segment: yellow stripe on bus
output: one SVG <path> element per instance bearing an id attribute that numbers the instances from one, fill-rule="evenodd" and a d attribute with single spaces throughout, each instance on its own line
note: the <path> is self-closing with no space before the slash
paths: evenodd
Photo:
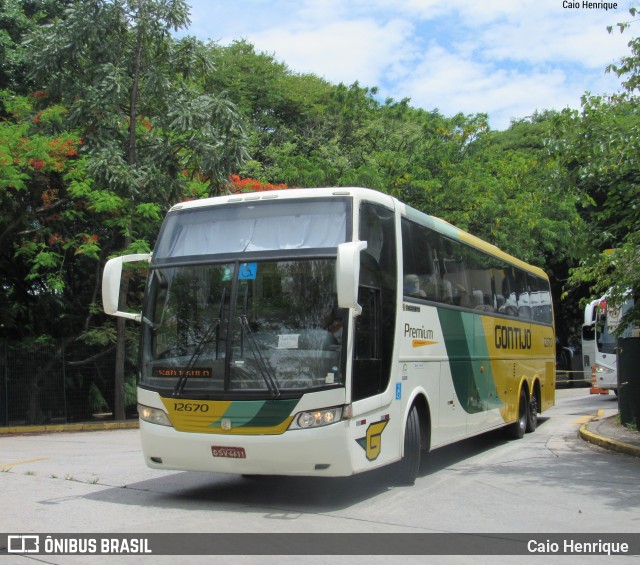
<path id="1" fill-rule="evenodd" d="M 415 348 L 430 345 L 436 344 L 439 342 L 435 341 L 431 341 L 419 339 L 414 339 L 412 342 L 412 347 Z"/>

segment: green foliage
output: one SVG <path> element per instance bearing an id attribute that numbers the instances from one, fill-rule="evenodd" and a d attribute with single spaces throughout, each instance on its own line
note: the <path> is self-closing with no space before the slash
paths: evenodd
<path id="1" fill-rule="evenodd" d="M 100 328 L 91 328 L 82 334 L 82 341 L 89 345 L 96 345 L 106 347 L 115 343 L 116 339 L 115 327 L 102 327 Z"/>
<path id="2" fill-rule="evenodd" d="M 109 407 L 100 390 L 95 383 L 91 383 L 88 394 L 88 402 L 91 413 L 94 414 L 103 413 L 108 411 Z"/>
<path id="3" fill-rule="evenodd" d="M 631 54 L 621 59 L 619 63 L 609 65 L 606 72 L 613 72 L 619 77 L 626 77 L 622 84 L 628 93 L 634 94 L 640 87 L 640 75 L 639 71 L 640 53 L 640 38 L 634 37 L 628 43 L 628 47 L 630 48 Z M 618 23 L 616 27 L 622 33 L 631 28 L 632 21 Z M 632 5 L 629 9 L 630 16 L 634 19 L 638 16 L 638 8 Z M 613 34 L 614 26 L 608 26 L 608 32 Z"/>
<path id="4" fill-rule="evenodd" d="M 575 187 L 582 197 L 581 213 L 590 229 L 590 245 L 579 267 L 573 270 L 570 280 L 570 284 L 588 286 L 592 299 L 609 293 L 609 303 L 619 307 L 629 294 L 635 298 L 635 305 L 625 321 L 640 320 L 640 274 L 639 253 L 640 210 L 638 203 L 640 180 L 640 101 L 637 90 L 640 83 L 640 43 L 637 37 L 628 42 L 632 54 L 623 58 L 619 64 L 609 65 L 608 70 L 624 78 L 625 93 L 609 96 L 584 95 L 580 112 L 566 110 L 557 119 L 555 133 L 551 146 L 564 166 L 566 182 Z M 621 32 L 630 29 L 630 23 L 623 23 L 618 26 Z M 632 7 L 630 13 L 634 18 L 638 10 Z"/>
<path id="5" fill-rule="evenodd" d="M 582 259 L 571 280 L 598 293 L 603 285 L 636 289 L 637 255 L 640 116 L 637 99 L 640 43 L 630 40 L 630 55 L 608 69 L 624 79 L 626 93 L 613 97 L 584 95 L 582 111 L 546 112 L 512 124 L 506 131 L 490 131 L 486 114 L 449 116 L 412 107 L 409 100 L 380 100 L 376 89 L 358 83 L 333 85 L 318 76 L 294 74 L 286 66 L 242 40 L 225 47 L 187 37 L 175 40 L 171 33 L 188 25 L 188 8 L 184 0 L 6 0 L 0 7 L 0 128 L 0 299 L 10 306 L 0 312 L 0 333 L 13 336 L 64 335 L 109 347 L 126 339 L 129 362 L 135 363 L 135 331 L 124 337 L 98 307 L 101 266 L 110 255 L 151 251 L 165 211 L 176 202 L 229 191 L 231 173 L 254 179 L 261 185 L 316 186 L 366 186 L 392 194 L 413 207 L 447 220 L 562 278 Z M 143 287 L 132 275 L 128 294 L 129 308 L 139 309 Z M 609 247 L 618 250 L 612 255 L 600 254 Z"/>
<path id="6" fill-rule="evenodd" d="M 3 0 L 0 4 L 0 89 L 9 89 L 20 94 L 26 94 L 34 90 L 34 85 L 27 77 L 29 69 L 28 57 L 27 53 L 28 49 L 25 43 L 26 36 L 38 26 L 46 23 L 62 14 L 66 6 L 67 2 L 59 0 Z"/>
<path id="7" fill-rule="evenodd" d="M 601 296 L 607 291 L 607 302 L 613 305 L 621 305 L 630 297 L 634 299 L 635 306 L 640 300 L 640 295 L 638 291 L 640 287 L 640 232 L 632 232 L 616 249 L 609 250 L 591 258 L 573 271 L 572 278 L 574 284 L 581 283 L 589 285 L 592 296 Z M 618 328 L 618 332 L 622 333 L 629 323 L 640 327 L 640 309 L 636 307 L 627 312 Z"/>
<path id="8" fill-rule="evenodd" d="M 104 320 L 90 306 L 98 294 L 100 265 L 110 253 L 128 248 L 148 251 L 152 246 L 166 208 L 194 191 L 193 178 L 200 178 L 199 195 L 218 190 L 231 171 L 239 168 L 244 157 L 244 134 L 231 103 L 214 93 L 203 92 L 204 75 L 192 79 L 191 68 L 205 74 L 212 69 L 204 44 L 191 40 L 174 41 L 169 33 L 188 24 L 188 7 L 184 1 L 73 0 L 52 2 L 58 9 L 29 15 L 26 1 L 0 5 L 0 22 L 21 22 L 19 35 L 3 26 L 0 41 L 5 56 L 31 70 L 28 79 L 11 65 L 4 65 L 8 84 L 28 82 L 35 86 L 32 97 L 3 94 L 0 128 L 1 267 L 0 292 L 13 307 L 0 314 L 2 333 L 28 334 L 44 327 L 46 333 L 78 336 L 93 341 Z M 111 320 L 104 324 L 103 338 L 109 341 Z M 137 286 L 132 285 L 131 300 L 139 305 Z"/>
<path id="9" fill-rule="evenodd" d="M 124 394 L 125 406 L 135 406 L 137 403 L 137 387 L 135 377 L 130 377 L 125 380 L 124 387 Z"/>
<path id="10" fill-rule="evenodd" d="M 6 91 L 0 94 L 0 102 L 4 108 L 6 117 L 0 124 L 0 294 L 9 303 L 21 300 L 21 305 L 14 305 L 0 313 L 1 322 L 7 331 L 20 335 L 47 333 L 45 320 L 51 318 L 52 313 L 64 308 L 65 293 L 78 283 L 70 280 L 77 275 L 79 264 L 74 255 L 87 243 L 78 234 L 93 234 L 91 226 L 83 223 L 83 216 L 76 211 L 74 197 L 67 192 L 64 177 L 73 172 L 80 178 L 80 173 L 74 170 L 81 141 L 74 131 L 59 132 L 57 127 L 51 127 L 58 121 L 54 116 L 64 115 L 64 109 L 57 105 L 42 119 L 43 112 L 38 109 L 39 99 L 35 97 L 18 96 Z M 65 329 L 68 325 L 59 322 L 60 329 Z M 69 222 L 67 214 L 74 211 Z"/>
<path id="11" fill-rule="evenodd" d="M 462 178 L 475 184 L 476 194 L 465 209 L 469 211 L 469 230 L 479 235 L 518 257 L 548 269 L 561 260 L 571 260 L 580 256 L 585 227 L 576 210 L 578 195 L 573 189 L 558 183 L 558 169 L 556 161 L 548 156 L 544 148 L 544 141 L 548 134 L 550 123 L 547 118 L 539 118 L 514 124 L 507 132 L 494 133 L 485 137 L 477 142 L 467 163 L 471 165 L 470 171 L 466 167 Z"/>

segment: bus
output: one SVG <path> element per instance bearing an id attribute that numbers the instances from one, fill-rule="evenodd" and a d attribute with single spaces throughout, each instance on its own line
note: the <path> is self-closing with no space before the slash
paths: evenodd
<path id="1" fill-rule="evenodd" d="M 424 452 L 504 426 L 517 439 L 536 428 L 539 413 L 555 404 L 555 338 L 549 281 L 544 272 L 447 223 L 412 208 L 383 193 L 363 188 L 313 188 L 230 195 L 179 203 L 168 211 L 152 253 L 117 257 L 104 265 L 103 302 L 106 313 L 141 321 L 137 398 L 143 454 L 149 468 L 206 471 L 246 475 L 348 476 L 395 463 L 394 481 L 413 484 Z M 141 313 L 117 310 L 123 262 L 147 261 L 149 270 Z"/>
<path id="2" fill-rule="evenodd" d="M 596 356 L 595 335 L 596 314 L 598 305 L 603 298 L 591 301 L 585 308 L 584 313 L 584 319 L 582 327 L 581 343 L 582 353 L 582 361 L 584 381 L 590 384 L 592 383 L 592 374 L 595 363 Z"/>
<path id="3" fill-rule="evenodd" d="M 592 367 L 592 392 L 596 393 L 613 391 L 617 396 L 618 390 L 617 355 L 618 337 L 632 337 L 638 335 L 638 328 L 632 325 L 626 326 L 619 336 L 617 331 L 624 315 L 632 308 L 634 303 L 632 298 L 628 298 L 620 308 L 612 308 L 606 295 L 595 302 L 593 330 L 594 336 L 594 361 Z M 589 308 L 591 304 L 586 307 L 585 313 Z"/>

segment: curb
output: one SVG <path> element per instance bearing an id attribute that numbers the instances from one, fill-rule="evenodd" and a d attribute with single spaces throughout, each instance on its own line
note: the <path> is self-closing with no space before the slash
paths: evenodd
<path id="1" fill-rule="evenodd" d="M 588 430 L 589 421 L 580 427 L 579 432 L 580 437 L 586 441 L 607 449 L 637 457 L 640 457 L 640 447 L 599 435 Z"/>
<path id="2" fill-rule="evenodd" d="M 49 433 L 106 430 L 123 429 L 135 429 L 139 428 L 139 420 L 131 421 L 107 422 L 90 422 L 70 424 L 56 424 L 36 426 L 22 426 L 0 427 L 0 435 L 19 434 L 34 434 Z"/>

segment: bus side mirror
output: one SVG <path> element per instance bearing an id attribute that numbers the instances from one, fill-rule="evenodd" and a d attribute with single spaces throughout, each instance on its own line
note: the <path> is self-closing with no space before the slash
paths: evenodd
<path id="1" fill-rule="evenodd" d="M 361 306 L 357 303 L 358 295 L 359 276 L 360 268 L 360 252 L 367 248 L 367 241 L 355 241 L 338 245 L 337 261 L 336 266 L 336 283 L 338 299 L 338 306 L 342 308 L 353 308 L 356 315 L 360 315 L 362 311 Z"/>
<path id="2" fill-rule="evenodd" d="M 141 314 L 136 314 L 118 311 L 122 269 L 122 263 L 143 261 L 150 262 L 151 256 L 150 252 L 144 254 L 134 254 L 117 257 L 109 260 L 106 264 L 103 272 L 102 289 L 103 309 L 107 314 L 138 321 L 138 323 L 141 319 Z"/>

